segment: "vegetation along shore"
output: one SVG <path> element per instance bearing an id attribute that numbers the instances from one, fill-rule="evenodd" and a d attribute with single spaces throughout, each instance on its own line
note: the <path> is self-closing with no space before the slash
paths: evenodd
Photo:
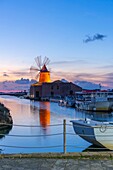
<path id="1" fill-rule="evenodd" d="M 10 110 L 8 108 L 3 105 L 5 104 L 0 103 L 0 130 L 8 128 L 12 128 L 13 121 L 11 115 L 10 114 Z"/>

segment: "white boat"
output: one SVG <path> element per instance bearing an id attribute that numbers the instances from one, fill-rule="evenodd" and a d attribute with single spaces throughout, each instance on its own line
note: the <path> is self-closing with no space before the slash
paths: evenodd
<path id="1" fill-rule="evenodd" d="M 67 105 L 67 101 L 63 100 L 59 100 L 58 105 L 61 106 L 66 106 Z"/>
<path id="2" fill-rule="evenodd" d="M 76 120 L 72 120 L 71 122 L 73 123 L 73 127 L 76 134 L 80 136 L 80 137 L 93 144 L 101 147 L 104 147 L 110 150 L 113 150 L 113 122 L 101 122 L 88 119 L 82 120 L 84 119 L 80 119 Z"/>
<path id="3" fill-rule="evenodd" d="M 75 107 L 75 98 L 72 96 L 67 96 L 63 99 L 58 101 L 60 102 L 58 104 L 61 106 L 71 107 Z"/>
<path id="4" fill-rule="evenodd" d="M 79 93 L 80 96 L 76 98 L 75 106 L 77 109 L 89 111 L 112 111 L 113 109 L 113 92 L 95 92 L 91 93 Z"/>

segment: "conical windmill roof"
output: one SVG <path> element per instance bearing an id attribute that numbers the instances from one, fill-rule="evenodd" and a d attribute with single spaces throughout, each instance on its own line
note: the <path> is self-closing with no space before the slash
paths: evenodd
<path id="1" fill-rule="evenodd" d="M 45 64 L 44 64 L 41 70 L 41 72 L 49 72 Z"/>

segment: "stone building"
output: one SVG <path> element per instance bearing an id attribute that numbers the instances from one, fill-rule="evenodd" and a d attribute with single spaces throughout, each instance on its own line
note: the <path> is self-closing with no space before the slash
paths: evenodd
<path id="1" fill-rule="evenodd" d="M 68 95 L 73 95 L 76 93 L 74 92 L 81 91 L 82 91 L 82 88 L 76 85 L 71 82 L 63 82 L 59 80 L 53 82 L 47 83 L 49 82 L 40 83 L 36 83 L 32 85 L 31 84 L 30 91 L 30 98 L 39 99 L 44 98 L 57 97 L 59 96 L 64 97 Z"/>

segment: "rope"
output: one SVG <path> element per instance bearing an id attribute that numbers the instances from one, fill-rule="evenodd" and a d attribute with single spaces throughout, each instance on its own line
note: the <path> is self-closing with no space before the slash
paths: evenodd
<path id="1" fill-rule="evenodd" d="M 62 147 L 62 145 L 50 146 L 46 146 L 48 147 L 44 146 L 40 147 L 34 146 L 29 147 L 31 146 L 18 146 L 4 145 L 0 145 L 1 147 L 5 147 L 16 148 L 22 148 L 26 149 L 30 148 L 28 149 L 39 148 L 37 149 L 46 148 L 51 148 Z"/>
<path id="2" fill-rule="evenodd" d="M 0 123 L 0 125 L 13 126 L 26 127 L 41 127 L 43 126 L 33 125 L 27 125 L 15 124 L 10 124 L 4 123 Z M 54 125 L 46 125 L 49 126 L 60 126 L 64 124 L 56 124 Z"/>
<path id="3" fill-rule="evenodd" d="M 53 136 L 62 135 L 64 133 L 56 133 L 58 134 L 54 134 L 42 135 L 12 135 L 4 134 L 0 134 L 0 136 L 4 136 L 2 135 L 13 137 L 41 137 L 45 136 L 43 137 L 48 136 Z"/>
<path id="4" fill-rule="evenodd" d="M 12 145 L 14 146 L 8 145 L 0 145 L 0 147 L 6 147 L 13 148 L 17 148 L 30 149 L 41 149 L 54 148 L 63 147 L 63 145 L 47 146 L 41 146 L 43 147 L 34 146 L 16 146 Z M 102 147 L 104 148 L 100 147 L 102 148 L 96 147 L 98 148 L 94 147 L 91 147 L 93 148 L 88 148 L 88 150 L 97 150 L 95 149 L 102 150 L 107 150 L 109 149 Z M 66 145 L 66 147 L 80 148 L 85 148 L 82 146 L 70 145 Z"/>
<path id="5" fill-rule="evenodd" d="M 0 134 L 0 136 L 4 136 L 5 135 L 5 136 L 14 137 L 41 137 L 50 136 L 54 136 L 63 135 L 63 133 L 58 133 L 54 134 L 49 134 L 45 135 L 47 134 L 43 135 L 15 135 L 4 134 Z M 95 135 L 93 135 L 81 134 L 71 133 L 66 133 L 66 135 L 71 135 L 75 136 L 76 134 L 76 136 L 80 135 L 81 136 L 85 136 L 94 137 Z M 103 135 L 96 135 L 97 137 L 113 137 L 110 135 L 105 135 L 101 134 Z M 103 138 L 103 140 L 104 140 L 104 139 Z M 109 138 L 109 140 L 110 140 L 110 139 Z"/>

